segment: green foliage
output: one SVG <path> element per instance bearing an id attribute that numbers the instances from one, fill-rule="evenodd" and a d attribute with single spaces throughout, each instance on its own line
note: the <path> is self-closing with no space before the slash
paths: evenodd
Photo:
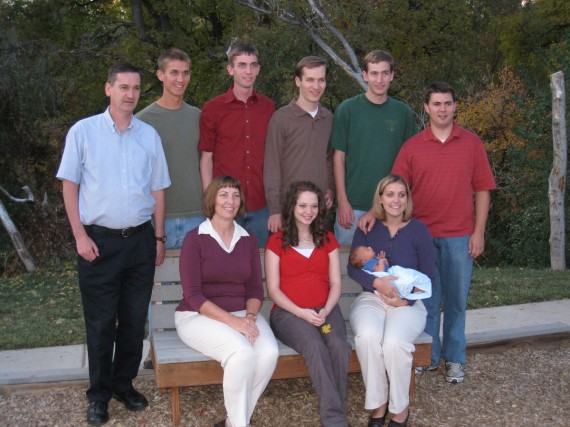
<path id="1" fill-rule="evenodd" d="M 505 55 L 505 61 L 512 66 L 522 66 L 531 71 L 533 76 L 539 81 L 543 81 L 550 74 L 563 69 L 568 76 L 570 61 L 570 9 L 566 0 L 542 0 L 538 1 L 529 1 L 513 15 L 504 19 L 501 34 L 501 49 Z"/>
<path id="2" fill-rule="evenodd" d="M 226 50 L 233 39 L 250 41 L 260 50 L 261 73 L 255 88 L 273 99 L 278 107 L 287 104 L 296 93 L 293 77 L 294 66 L 301 57 L 311 54 L 327 56 L 304 28 L 285 23 L 275 17 L 256 13 L 232 0 L 105 0 L 99 1 L 17 0 L 0 3 L 0 124 L 0 184 L 15 195 L 24 184 L 31 187 L 38 200 L 47 195 L 48 205 L 4 203 L 40 266 L 64 261 L 73 246 L 62 206 L 59 181 L 54 179 L 67 130 L 77 120 L 104 110 L 108 103 L 103 91 L 108 66 L 123 59 L 143 69 L 143 94 L 138 108 L 143 108 L 159 97 L 162 89 L 155 76 L 157 56 L 165 49 L 176 45 L 192 57 L 192 76 L 186 101 L 199 107 L 214 96 L 226 91 L 231 83 L 226 71 Z M 500 189 L 494 193 L 490 222 L 487 257 L 481 262 L 497 264 L 530 262 L 546 263 L 548 250 L 547 181 L 551 157 L 548 73 L 561 69 L 570 73 L 570 12 L 564 0 L 541 0 L 521 4 L 520 0 L 477 0 L 467 1 L 429 0 L 335 1 L 318 2 L 334 26 L 347 38 L 359 59 L 372 49 L 389 49 L 396 59 L 396 77 L 390 93 L 410 104 L 423 125 L 422 86 L 434 80 L 448 80 L 467 101 L 459 107 L 469 128 L 476 130 L 488 144 Z M 357 83 L 335 64 L 331 64 L 323 104 L 332 110 L 343 100 L 361 91 Z M 344 58 L 344 47 L 303 0 L 278 1 L 282 13 L 291 12 L 312 24 L 315 32 Z M 21 268 L 4 230 L 0 228 L 0 274 Z M 508 77 L 502 76 L 506 60 L 512 71 Z M 533 244 L 540 249 L 540 256 L 532 257 Z M 141 5 L 140 14 L 133 14 L 134 3 Z"/>

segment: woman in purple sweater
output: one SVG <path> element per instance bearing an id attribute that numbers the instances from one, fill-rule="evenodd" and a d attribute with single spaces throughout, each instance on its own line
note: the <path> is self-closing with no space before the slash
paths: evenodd
<path id="1" fill-rule="evenodd" d="M 212 180 L 203 195 L 203 211 L 207 219 L 197 228 L 187 234 L 182 247 L 180 257 L 180 274 L 183 290 L 183 298 L 175 313 L 175 323 L 179 337 L 187 345 L 220 362 L 224 370 L 223 389 L 227 418 L 214 426 L 243 427 L 248 426 L 256 404 L 273 374 L 278 356 L 278 347 L 274 336 L 267 322 L 259 312 L 264 296 L 259 250 L 255 237 L 235 222 L 235 218 L 245 213 L 245 201 L 239 180 L 229 176 L 221 176 Z"/>
<path id="2" fill-rule="evenodd" d="M 395 276 L 380 278 L 371 275 L 359 268 L 348 264 L 348 275 L 360 284 L 363 290 L 351 307 L 350 322 L 355 335 L 355 344 L 366 388 L 365 409 L 371 411 L 368 427 L 382 427 L 389 411 L 392 415 L 389 427 L 407 426 L 408 416 L 410 376 L 412 362 L 413 342 L 424 330 L 426 319 L 426 310 L 421 300 L 411 301 L 401 298 L 390 280 L 396 280 Z M 425 274 L 433 281 L 435 274 L 435 261 L 433 241 L 425 225 L 419 221 L 411 218 L 412 202 L 408 185 L 399 175 L 388 175 L 379 182 L 373 201 L 374 215 L 378 220 L 366 235 L 358 228 L 355 233 L 351 247 L 370 246 L 376 254 L 384 251 L 389 264 L 417 270 Z"/>

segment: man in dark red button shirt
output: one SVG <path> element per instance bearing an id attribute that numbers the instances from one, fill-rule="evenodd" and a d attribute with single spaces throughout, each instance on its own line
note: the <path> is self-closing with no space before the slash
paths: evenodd
<path id="1" fill-rule="evenodd" d="M 207 187 L 213 178 L 220 175 L 230 175 L 240 180 L 246 200 L 246 215 L 237 221 L 255 236 L 259 247 L 265 247 L 268 235 L 267 223 L 268 219 L 268 209 L 264 193 L 263 173 L 264 148 L 269 119 L 275 110 L 274 102 L 254 90 L 254 83 L 260 71 L 257 51 L 254 46 L 241 42 L 233 43 L 227 53 L 228 59 L 227 68 L 229 75 L 233 77 L 233 83 L 227 92 L 209 101 L 203 106 L 200 122 L 200 140 L 198 148 L 201 152 L 200 171 L 203 189 Z"/>

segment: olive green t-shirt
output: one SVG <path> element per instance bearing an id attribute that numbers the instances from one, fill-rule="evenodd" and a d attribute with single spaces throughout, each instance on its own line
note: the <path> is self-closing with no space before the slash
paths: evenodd
<path id="1" fill-rule="evenodd" d="M 199 214 L 202 213 L 201 200 L 202 196 L 201 181 L 199 171 L 199 153 L 197 147 L 199 140 L 199 126 L 200 110 L 185 103 L 179 110 L 169 110 L 162 107 L 155 102 L 139 112 L 136 117 L 155 128 L 161 139 L 167 162 L 172 184 L 165 192 L 165 203 L 166 217 L 169 218 Z"/>

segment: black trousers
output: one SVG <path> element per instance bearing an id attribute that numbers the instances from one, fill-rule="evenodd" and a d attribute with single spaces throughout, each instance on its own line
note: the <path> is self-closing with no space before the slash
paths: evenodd
<path id="1" fill-rule="evenodd" d="M 116 235 L 88 233 L 98 247 L 100 255 L 91 263 L 78 256 L 79 282 L 83 306 L 86 328 L 90 384 L 87 394 L 89 401 L 110 401 L 113 391 L 127 391 L 132 385 L 132 381 L 137 375 L 142 356 L 144 333 L 148 307 L 151 296 L 155 269 L 156 245 L 153 227 L 149 224 L 143 230 L 127 238 Z"/>

